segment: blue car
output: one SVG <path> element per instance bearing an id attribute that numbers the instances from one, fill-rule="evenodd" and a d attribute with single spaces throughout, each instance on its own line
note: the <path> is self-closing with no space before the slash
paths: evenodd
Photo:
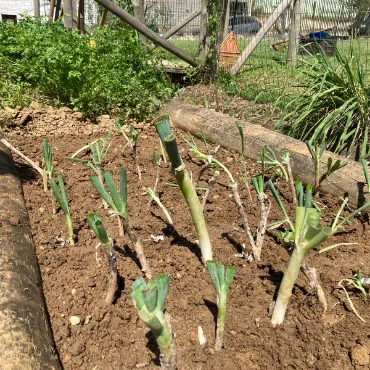
<path id="1" fill-rule="evenodd" d="M 241 15 L 239 16 L 234 16 L 230 17 L 228 29 L 230 33 L 233 30 L 235 34 L 245 35 L 254 34 L 258 32 L 261 28 L 262 26 L 261 21 L 260 23 L 256 17 L 250 16 Z"/>

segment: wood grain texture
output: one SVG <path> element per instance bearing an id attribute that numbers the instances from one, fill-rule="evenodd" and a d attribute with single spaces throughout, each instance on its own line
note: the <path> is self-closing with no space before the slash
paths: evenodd
<path id="1" fill-rule="evenodd" d="M 13 160 L 7 148 L 0 142 L 0 273 L 0 369 L 5 370 L 38 370 L 57 370 L 61 369 L 57 355 L 55 351 L 49 321 L 47 317 L 42 289 L 42 283 L 34 249 L 28 215 L 24 201 L 21 183 L 17 176 Z"/>
<path id="2" fill-rule="evenodd" d="M 241 151 L 241 141 L 236 124 L 237 120 L 243 127 L 245 138 L 244 148 L 246 157 L 255 160 L 259 159 L 258 152 L 268 145 L 278 154 L 284 150 L 289 151 L 291 155 L 292 169 L 295 178 L 300 178 L 304 184 L 314 183 L 314 166 L 305 143 L 255 124 L 249 123 L 217 112 L 212 109 L 201 108 L 191 105 L 182 103 L 176 100 L 171 100 L 162 110 L 162 114 L 170 114 L 173 124 L 178 128 L 198 137 L 201 129 L 204 133 L 208 141 L 219 144 L 226 148 Z M 351 204 L 358 207 L 370 201 L 369 195 L 364 190 L 364 177 L 362 167 L 359 163 L 334 154 L 325 150 L 320 165 L 323 174 L 326 168 L 328 158 L 339 159 L 349 162 L 347 166 L 334 173 L 322 183 L 319 190 L 339 197 L 348 196 Z"/>

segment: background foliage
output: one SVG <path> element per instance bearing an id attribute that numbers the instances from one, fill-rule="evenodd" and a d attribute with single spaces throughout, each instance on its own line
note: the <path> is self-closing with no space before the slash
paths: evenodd
<path id="1" fill-rule="evenodd" d="M 89 36 L 82 36 L 73 30 L 67 30 L 59 23 L 48 24 L 30 19 L 26 19 L 16 25 L 0 21 L 0 104 L 21 105 L 17 98 L 21 90 L 24 96 L 26 91 L 34 96 L 40 95 L 53 99 L 83 113 L 87 117 L 94 117 L 107 113 L 142 117 L 153 112 L 160 105 L 162 100 L 171 96 L 174 92 L 174 88 L 165 75 L 156 65 L 156 60 L 142 47 L 136 33 L 124 27 L 113 29 L 105 27 L 96 31 L 92 44 Z"/>

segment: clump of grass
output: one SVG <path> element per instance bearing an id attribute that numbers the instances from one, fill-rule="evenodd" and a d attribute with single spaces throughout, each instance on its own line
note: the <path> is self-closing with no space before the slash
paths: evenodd
<path id="1" fill-rule="evenodd" d="M 334 54 L 335 58 L 332 60 L 322 51 L 313 57 L 303 61 L 303 73 L 306 83 L 302 86 L 303 90 L 293 96 L 286 105 L 282 117 L 275 125 L 276 129 L 304 141 L 310 140 L 320 142 L 326 142 L 328 149 L 336 153 L 350 154 L 357 150 L 357 156 L 363 157 L 369 154 L 368 137 L 368 124 L 370 112 L 370 88 L 366 85 L 365 72 L 364 68 L 355 57 L 343 57 L 337 49 Z"/>

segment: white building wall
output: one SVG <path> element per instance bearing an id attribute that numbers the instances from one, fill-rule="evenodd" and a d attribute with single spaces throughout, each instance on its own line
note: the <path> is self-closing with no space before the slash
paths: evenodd
<path id="1" fill-rule="evenodd" d="M 25 15 L 30 16 L 34 16 L 33 4 L 33 0 L 0 0 L 0 21 L 2 15 L 17 15 L 17 19 L 21 18 Z M 85 19 L 87 24 L 95 23 L 97 18 L 97 9 L 96 4 L 94 0 L 87 0 L 85 3 Z M 50 2 L 47 0 L 40 0 L 40 13 L 41 17 L 48 16 L 49 12 Z M 75 1 L 74 8 L 74 14 L 77 14 L 78 5 L 78 1 Z"/>

